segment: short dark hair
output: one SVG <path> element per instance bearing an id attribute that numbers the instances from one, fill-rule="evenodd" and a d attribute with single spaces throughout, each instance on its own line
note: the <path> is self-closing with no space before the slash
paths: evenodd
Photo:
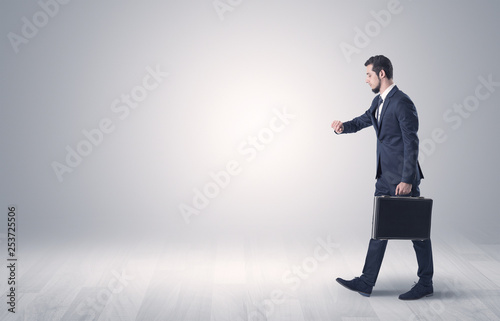
<path id="1" fill-rule="evenodd" d="M 371 57 L 366 61 L 364 65 L 367 66 L 371 64 L 373 65 L 372 69 L 377 75 L 378 76 L 381 70 L 384 70 L 386 75 L 388 79 L 392 79 L 393 77 L 393 67 L 391 61 L 386 57 L 382 55 L 377 55 Z"/>

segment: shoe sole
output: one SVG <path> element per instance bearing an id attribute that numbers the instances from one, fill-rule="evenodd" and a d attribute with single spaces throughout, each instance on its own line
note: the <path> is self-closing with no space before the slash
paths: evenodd
<path id="1" fill-rule="evenodd" d="M 337 280 L 336 281 L 345 288 L 354 292 L 356 292 L 365 297 L 370 297 L 371 294 L 367 293 L 354 290 L 346 286 Z"/>
<path id="2" fill-rule="evenodd" d="M 418 298 L 406 299 L 399 298 L 400 300 L 407 301 L 412 301 L 421 299 L 425 297 L 432 297 L 433 295 L 433 293 L 429 293 L 431 294 L 428 294 Z"/>

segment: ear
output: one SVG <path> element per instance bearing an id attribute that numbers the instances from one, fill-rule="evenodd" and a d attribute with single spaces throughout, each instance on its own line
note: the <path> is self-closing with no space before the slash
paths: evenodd
<path id="1" fill-rule="evenodd" d="M 379 74 L 379 78 L 383 79 L 384 78 L 386 77 L 386 74 L 384 70 L 382 70 L 384 69 L 380 70 Z"/>

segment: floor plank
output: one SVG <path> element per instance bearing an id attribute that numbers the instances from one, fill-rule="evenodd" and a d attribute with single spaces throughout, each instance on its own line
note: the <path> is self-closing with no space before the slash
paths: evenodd
<path id="1" fill-rule="evenodd" d="M 327 233 L 313 234 L 298 237 L 266 236 L 219 236 L 199 242 L 185 237 L 173 242 L 143 239 L 136 242 L 109 244 L 99 243 L 57 247 L 49 247 L 47 252 L 24 253 L 24 266 L 20 271 L 16 314 L 8 313 L 5 306 L 0 312 L 0 319 L 8 321 L 34 320 L 69 321 L 78 320 L 113 321 L 154 320 L 269 321 L 396 320 L 500 320 L 500 264 L 498 252 L 500 244 L 485 241 L 483 236 L 477 238 L 461 235 L 451 235 L 433 240 L 435 261 L 434 296 L 416 301 L 399 301 L 398 295 L 408 290 L 416 279 L 416 258 L 410 241 L 389 241 L 378 282 L 369 299 L 337 285 L 335 277 L 351 278 L 360 274 L 368 243 L 360 239 L 337 239 Z"/>

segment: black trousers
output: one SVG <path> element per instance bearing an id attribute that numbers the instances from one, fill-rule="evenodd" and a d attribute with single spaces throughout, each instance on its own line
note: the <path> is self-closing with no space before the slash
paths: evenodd
<path id="1" fill-rule="evenodd" d="M 362 274 L 360 278 L 366 283 L 371 286 L 375 285 L 382 263 L 387 244 L 387 240 L 380 240 L 370 239 L 369 245 Z M 418 266 L 417 275 L 419 278 L 419 283 L 426 285 L 432 285 L 433 269 L 432 248 L 430 239 L 426 240 L 420 241 L 412 241 L 414 250 L 416 254 Z M 394 197 L 396 185 L 389 184 L 383 177 L 377 179 L 375 196 L 392 195 Z M 417 183 L 412 186 L 411 196 L 420 196 L 420 191 Z"/>

